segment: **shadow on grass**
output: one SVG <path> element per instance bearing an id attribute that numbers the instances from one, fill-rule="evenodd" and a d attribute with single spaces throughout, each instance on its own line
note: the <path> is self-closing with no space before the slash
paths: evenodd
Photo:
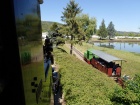
<path id="1" fill-rule="evenodd" d="M 62 52 L 67 53 L 64 49 L 57 47 L 57 49 L 58 49 Z"/>

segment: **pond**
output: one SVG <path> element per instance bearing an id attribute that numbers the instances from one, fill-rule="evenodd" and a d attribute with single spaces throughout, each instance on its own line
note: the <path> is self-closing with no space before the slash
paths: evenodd
<path id="1" fill-rule="evenodd" d="M 136 53 L 140 53 L 140 42 L 129 42 L 131 43 L 127 42 L 103 42 L 105 43 L 99 42 L 94 42 L 94 44 L 95 46 L 104 47 L 115 49 L 120 50 L 132 52 Z"/>

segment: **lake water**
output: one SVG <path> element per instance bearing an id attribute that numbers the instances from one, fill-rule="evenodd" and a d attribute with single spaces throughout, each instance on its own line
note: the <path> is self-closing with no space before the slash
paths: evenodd
<path id="1" fill-rule="evenodd" d="M 107 42 L 103 43 L 99 42 L 94 42 L 95 47 L 96 46 L 103 47 L 111 48 L 119 50 L 127 51 L 131 52 L 140 53 L 140 42 L 130 42 L 132 43 L 124 42 Z"/>

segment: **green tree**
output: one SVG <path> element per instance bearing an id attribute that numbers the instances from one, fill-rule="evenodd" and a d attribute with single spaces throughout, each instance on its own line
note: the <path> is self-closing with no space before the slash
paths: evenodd
<path id="1" fill-rule="evenodd" d="M 78 3 L 74 3 L 76 2 L 74 0 L 70 0 L 69 5 L 68 3 L 65 9 L 64 7 L 64 12 L 62 12 L 63 16 L 61 16 L 62 21 L 66 23 L 66 25 L 65 26 L 67 27 L 61 27 L 63 28 L 65 28 L 61 30 L 62 33 L 67 33 L 67 35 L 71 36 L 70 42 L 71 44 L 70 54 L 72 54 L 72 49 L 74 42 L 76 36 L 77 38 L 78 33 L 77 35 L 78 31 L 78 25 L 76 21 L 76 17 L 79 13 L 83 12 L 82 11 L 81 7 L 78 6 Z M 62 31 L 62 30 L 66 30 L 63 32 Z"/>
<path id="2" fill-rule="evenodd" d="M 87 40 L 88 41 L 95 32 L 96 34 L 96 19 L 94 18 L 90 18 L 89 15 L 85 14 L 80 14 L 82 15 L 78 15 L 77 18 L 77 22 L 79 27 L 78 28 L 80 35 L 85 36 Z"/>
<path id="3" fill-rule="evenodd" d="M 129 34 L 128 32 L 128 36 L 134 38 L 135 34 L 130 32 Z"/>
<path id="4" fill-rule="evenodd" d="M 106 38 L 108 34 L 107 31 L 104 19 L 103 19 L 100 26 L 98 32 L 99 37 L 100 35 L 100 39 L 105 38 Z"/>
<path id="5" fill-rule="evenodd" d="M 108 26 L 107 29 L 109 37 L 109 39 L 116 37 L 115 36 L 116 30 L 115 32 L 114 24 L 111 22 L 113 21 L 111 21 Z"/>
<path id="6" fill-rule="evenodd" d="M 56 32 L 58 27 L 57 23 L 55 22 L 51 25 L 50 29 L 52 32 Z"/>

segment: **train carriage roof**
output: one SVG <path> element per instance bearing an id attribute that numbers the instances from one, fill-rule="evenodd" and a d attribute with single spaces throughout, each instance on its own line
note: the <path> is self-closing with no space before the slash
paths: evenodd
<path id="1" fill-rule="evenodd" d="M 123 61 L 123 59 L 121 59 L 112 55 L 106 53 L 98 50 L 92 50 L 91 52 L 99 57 L 104 60 L 108 62 L 115 61 Z M 125 61 L 125 60 L 124 59 L 124 61 Z"/>

